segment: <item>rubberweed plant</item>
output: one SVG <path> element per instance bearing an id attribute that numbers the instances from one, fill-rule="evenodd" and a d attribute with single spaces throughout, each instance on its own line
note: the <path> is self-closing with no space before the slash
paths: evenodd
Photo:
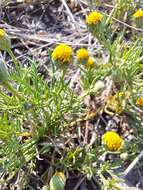
<path id="1" fill-rule="evenodd" d="M 97 65 L 94 58 L 90 56 L 88 51 L 86 49 L 82 48 L 78 50 L 76 56 L 76 65 L 80 71 L 80 75 L 81 85 L 83 89 L 83 92 L 87 95 L 94 94 L 104 88 L 104 83 L 101 81 L 104 79 L 108 72 L 103 69 L 101 69 L 99 65 Z"/>
<path id="2" fill-rule="evenodd" d="M 94 177 L 100 178 L 106 189 L 110 189 L 116 186 L 116 181 L 113 176 L 111 180 L 105 179 L 103 174 L 116 166 L 120 166 L 122 162 L 121 158 L 115 163 L 110 164 L 101 160 L 101 156 L 108 151 L 119 151 L 117 154 L 120 154 L 120 149 L 122 146 L 123 139 L 118 134 L 107 132 L 104 138 L 96 136 L 95 140 L 89 147 L 87 141 L 77 145 L 71 142 L 67 148 L 63 139 L 64 133 L 68 131 L 69 124 L 83 111 L 84 98 L 88 95 L 96 96 L 98 91 L 104 88 L 104 82 L 107 76 L 110 78 L 115 89 L 110 100 L 103 102 L 109 106 L 114 102 L 116 104 L 116 98 L 120 101 L 121 111 L 131 112 L 131 115 L 137 106 L 143 106 L 142 91 L 142 65 L 141 63 L 143 59 L 142 54 L 143 48 L 139 41 L 135 43 L 128 43 L 124 41 L 124 31 L 112 42 L 111 38 L 112 34 L 109 27 L 110 19 L 98 12 L 94 11 L 87 16 L 86 21 L 89 31 L 98 39 L 99 43 L 103 44 L 105 49 L 108 53 L 106 63 L 101 58 L 99 64 L 89 53 L 86 49 L 82 48 L 77 51 L 76 60 L 76 66 L 80 69 L 81 85 L 83 89 L 83 94 L 78 97 L 69 86 L 70 80 L 68 77 L 68 64 L 73 61 L 73 51 L 71 47 L 65 44 L 61 44 L 55 47 L 52 53 L 49 50 L 49 55 L 51 68 L 50 73 L 47 69 L 48 78 L 47 81 L 42 78 L 37 68 L 39 63 L 29 59 L 26 59 L 30 66 L 26 68 L 21 67 L 14 55 L 10 47 L 10 42 L 4 31 L 0 29 L 0 49 L 7 52 L 11 57 L 15 65 L 15 73 L 8 71 L 4 60 L 0 60 L 0 125 L 0 169 L 5 173 L 9 172 L 7 177 L 10 179 L 21 169 L 28 172 L 31 168 L 30 164 L 34 164 L 37 156 L 46 155 L 51 156 L 54 146 L 53 140 L 58 139 L 58 137 L 62 137 L 64 149 L 60 147 L 62 150 L 60 156 L 54 160 L 55 167 L 64 169 L 62 171 L 77 171 L 90 179 Z M 114 110 L 116 115 L 118 111 L 119 106 L 117 104 L 117 109 Z M 138 127 L 142 127 L 142 124 L 138 122 Z M 104 112 L 107 105 L 103 105 Z M 95 118 L 98 114 L 96 111 Z M 101 143 L 104 139 L 105 143 Z M 140 114 L 139 119 L 142 119 Z M 55 178 L 57 179 L 56 173 Z M 51 140 L 49 144 L 49 139 Z"/>
<path id="3" fill-rule="evenodd" d="M 37 71 L 38 63 L 31 60 L 27 60 L 31 65 L 27 68 L 17 67 L 16 72 L 7 74 L 9 73 L 3 62 L 1 62 L 0 67 L 1 86 L 0 97 L 0 105 L 1 109 L 0 122 L 0 166 L 4 172 L 9 172 L 9 178 L 13 177 L 14 174 L 21 168 L 26 169 L 24 170 L 29 171 L 27 163 L 34 162 L 37 154 L 37 150 L 38 142 L 42 140 L 45 136 L 57 136 L 68 126 L 68 122 L 72 120 L 74 116 L 80 112 L 80 103 L 77 97 L 68 86 L 68 81 L 65 80 L 65 75 L 67 70 L 65 65 L 64 67 L 62 64 L 60 69 L 56 62 L 51 59 L 52 69 L 48 83 L 43 79 Z M 9 83 L 10 88 L 6 88 L 5 82 Z M 65 119 L 65 115 L 69 117 L 68 121 Z M 4 77 L 9 76 L 9 79 Z"/>
<path id="4" fill-rule="evenodd" d="M 117 39 L 112 46 L 112 50 L 114 51 L 114 55 L 113 60 L 114 63 L 111 68 L 111 75 L 115 83 L 121 84 L 119 85 L 122 86 L 122 90 L 125 91 L 130 91 L 131 95 L 135 87 L 137 83 L 138 78 L 138 74 L 140 73 L 142 69 L 142 65 L 140 62 L 142 59 L 142 47 L 138 41 L 136 43 L 132 44 L 128 44 L 123 41 L 121 41 Z"/>
<path id="5" fill-rule="evenodd" d="M 134 10 L 137 4 L 137 1 L 136 4 L 134 0 L 125 0 L 127 1 L 121 0 L 116 0 L 115 2 L 115 6 L 117 6 L 116 10 L 114 14 L 115 17 L 119 19 L 124 19 L 126 13 L 127 13 L 131 14 Z"/>

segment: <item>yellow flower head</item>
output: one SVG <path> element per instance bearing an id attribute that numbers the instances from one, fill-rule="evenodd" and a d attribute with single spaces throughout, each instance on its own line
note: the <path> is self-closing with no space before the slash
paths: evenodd
<path id="1" fill-rule="evenodd" d="M 94 66 L 95 63 L 93 58 L 91 57 L 89 57 L 86 64 L 89 68 L 90 67 Z"/>
<path id="2" fill-rule="evenodd" d="M 4 37 L 5 35 L 5 31 L 2 29 L 0 29 L 0 39 Z"/>
<path id="3" fill-rule="evenodd" d="M 65 63 L 70 62 L 72 55 L 73 52 L 71 47 L 65 44 L 61 44 L 57 46 L 56 47 L 53 52 L 52 54 L 52 58 L 54 61 L 58 61 L 62 63 Z"/>
<path id="4" fill-rule="evenodd" d="M 78 50 L 76 54 L 77 60 L 79 61 L 88 59 L 89 55 L 89 53 L 86 49 L 82 48 Z"/>
<path id="5" fill-rule="evenodd" d="M 136 105 L 141 106 L 143 106 L 143 98 L 138 98 L 136 102 Z"/>
<path id="6" fill-rule="evenodd" d="M 94 25 L 98 22 L 102 20 L 103 16 L 101 13 L 94 11 L 90 13 L 86 18 L 86 23 L 89 25 Z"/>
<path id="7" fill-rule="evenodd" d="M 118 93 L 119 98 L 120 97 L 122 97 L 126 94 L 122 91 Z"/>
<path id="8" fill-rule="evenodd" d="M 122 145 L 123 141 L 122 139 L 116 132 L 112 131 L 110 131 L 106 132 L 102 137 L 102 140 L 103 142 L 107 147 L 110 151 L 116 151 L 120 149 Z"/>
<path id="9" fill-rule="evenodd" d="M 143 10 L 140 9 L 134 13 L 133 16 L 133 17 L 138 18 L 143 17 Z"/>

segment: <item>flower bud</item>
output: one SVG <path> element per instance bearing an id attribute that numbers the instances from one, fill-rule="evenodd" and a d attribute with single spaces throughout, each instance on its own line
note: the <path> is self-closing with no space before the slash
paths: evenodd
<path id="1" fill-rule="evenodd" d="M 128 153 L 125 152 L 121 154 L 120 157 L 121 159 L 125 161 L 128 157 Z"/>
<path id="2" fill-rule="evenodd" d="M 86 49 L 82 48 L 81 48 L 77 51 L 76 56 L 77 60 L 80 61 L 87 61 L 89 57 L 89 53 Z"/>

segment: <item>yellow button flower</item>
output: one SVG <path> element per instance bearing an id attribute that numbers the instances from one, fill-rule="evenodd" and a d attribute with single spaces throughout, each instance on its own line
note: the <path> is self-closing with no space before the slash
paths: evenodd
<path id="1" fill-rule="evenodd" d="M 76 54 L 77 59 L 78 61 L 85 60 L 89 58 L 89 53 L 86 49 L 82 48 L 78 50 Z"/>
<path id="2" fill-rule="evenodd" d="M 113 151 L 118 151 L 122 146 L 123 140 L 122 139 L 116 132 L 112 131 L 109 131 L 105 133 L 102 137 L 102 142 L 107 146 L 108 150 Z"/>
<path id="3" fill-rule="evenodd" d="M 94 25 L 98 22 L 102 20 L 103 16 L 101 13 L 94 11 L 90 13 L 86 18 L 86 23 L 89 25 Z"/>
<path id="4" fill-rule="evenodd" d="M 58 61 L 62 63 L 65 63 L 70 62 L 72 55 L 73 52 L 71 47 L 65 44 L 61 44 L 57 46 L 56 47 L 53 52 L 52 54 L 52 58 L 54 61 Z"/>
<path id="5" fill-rule="evenodd" d="M 141 10 L 136 11 L 133 15 L 133 17 L 138 18 L 143 17 L 143 10 L 139 9 Z"/>
<path id="6" fill-rule="evenodd" d="M 2 39 L 5 35 L 5 31 L 2 29 L 0 29 L 0 39 Z"/>
<path id="7" fill-rule="evenodd" d="M 143 106 L 143 98 L 138 98 L 136 102 L 136 105 L 141 106 Z"/>
<path id="8" fill-rule="evenodd" d="M 119 98 L 120 97 L 122 97 L 126 94 L 122 91 L 118 93 Z"/>
<path id="9" fill-rule="evenodd" d="M 88 67 L 93 67 L 95 63 L 93 58 L 91 57 L 89 57 L 87 62 L 86 65 Z"/>

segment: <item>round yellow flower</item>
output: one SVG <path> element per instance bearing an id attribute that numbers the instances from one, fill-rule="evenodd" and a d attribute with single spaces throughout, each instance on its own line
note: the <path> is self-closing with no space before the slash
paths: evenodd
<path id="1" fill-rule="evenodd" d="M 73 52 L 71 47 L 65 44 L 61 44 L 57 46 L 56 47 L 53 52 L 52 54 L 52 58 L 54 61 L 58 61 L 62 63 L 65 63 L 70 62 L 72 55 Z"/>
<path id="2" fill-rule="evenodd" d="M 138 98 L 136 102 L 136 105 L 141 106 L 143 106 L 143 98 Z"/>
<path id="3" fill-rule="evenodd" d="M 98 22 L 102 20 L 103 16 L 101 13 L 94 11 L 90 13 L 86 18 L 86 23 L 89 25 L 94 25 Z"/>
<path id="4" fill-rule="evenodd" d="M 123 142 L 122 138 L 115 132 L 113 131 L 109 131 L 105 133 L 102 137 L 102 141 L 107 147 L 110 151 L 118 151 L 121 147 Z"/>
<path id="5" fill-rule="evenodd" d="M 120 97 L 122 97 L 126 94 L 122 91 L 118 93 L 119 98 Z"/>
<path id="6" fill-rule="evenodd" d="M 139 9 L 141 10 L 136 11 L 133 15 L 133 17 L 137 18 L 142 17 L 143 17 L 143 10 Z"/>
<path id="7" fill-rule="evenodd" d="M 77 59 L 78 61 L 85 60 L 89 58 L 89 53 L 86 49 L 82 48 L 78 50 L 76 54 Z"/>
<path id="8" fill-rule="evenodd" d="M 4 37 L 5 35 L 5 31 L 2 29 L 0 29 L 0 39 Z"/>
<path id="9" fill-rule="evenodd" d="M 94 66 L 95 63 L 93 58 L 91 57 L 89 57 L 87 63 L 85 64 L 89 67 L 90 67 Z"/>

